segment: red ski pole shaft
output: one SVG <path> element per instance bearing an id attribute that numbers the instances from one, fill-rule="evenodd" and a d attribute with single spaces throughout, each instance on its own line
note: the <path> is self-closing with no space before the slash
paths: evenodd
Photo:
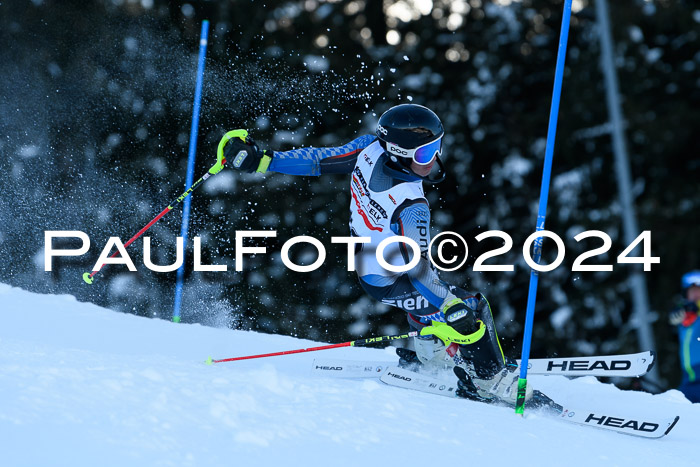
<path id="1" fill-rule="evenodd" d="M 170 205 L 166 208 L 138 232 L 130 239 L 124 244 L 125 249 L 127 247 L 137 239 L 154 224 L 161 218 L 171 210 L 174 206 Z M 104 265 L 103 263 L 99 268 L 90 273 L 87 277 L 91 279 Z M 112 258 L 119 254 L 119 251 L 115 251 L 114 253 L 109 256 L 109 258 Z"/>
<path id="2" fill-rule="evenodd" d="M 184 192 L 179 196 L 145 226 L 140 230 L 129 240 L 123 246 L 127 247 L 137 239 L 161 218 L 173 209 L 175 205 L 180 203 L 205 181 L 211 176 L 218 174 L 224 168 L 226 161 L 224 150 L 226 143 L 233 138 L 239 138 L 243 139 L 247 138 L 248 134 L 246 130 L 234 130 L 226 133 L 219 143 L 217 150 L 217 162 L 201 177 L 196 181 Z M 92 271 L 92 273 L 85 272 L 82 279 L 89 284 L 93 283 L 93 276 L 105 265 L 103 264 L 97 269 Z M 117 255 L 118 251 L 110 255 L 110 258 Z"/>
<path id="3" fill-rule="evenodd" d="M 176 205 L 180 203 L 205 181 L 214 174 L 208 172 L 200 178 L 189 188 L 179 196 L 154 218 L 125 243 L 124 246 L 126 248 L 142 235 L 159 220 L 173 209 Z M 99 272 L 104 265 L 103 263 L 98 269 L 92 271 L 92 273 L 84 273 L 83 278 L 86 283 L 92 284 L 93 280 L 93 276 Z M 119 254 L 119 250 L 109 256 L 112 258 Z"/>
<path id="4" fill-rule="evenodd" d="M 308 348 L 285 351 L 263 354 L 246 356 L 214 360 L 208 360 L 207 363 L 218 363 L 252 359 L 286 355 L 300 353 L 318 351 L 334 348 L 347 347 L 351 346 L 352 342 L 346 342 L 344 343 Z"/>
<path id="5" fill-rule="evenodd" d="M 301 349 L 291 350 L 271 353 L 220 359 L 212 359 L 210 356 L 206 362 L 208 364 L 245 360 L 278 356 L 317 351 L 343 347 L 360 346 L 364 346 L 400 339 L 417 336 L 419 332 L 413 331 L 408 333 L 399 335 L 382 336 L 351 341 L 341 343 Z"/>

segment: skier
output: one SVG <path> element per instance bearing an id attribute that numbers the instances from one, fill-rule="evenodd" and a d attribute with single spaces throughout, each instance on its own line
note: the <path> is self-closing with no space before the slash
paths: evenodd
<path id="1" fill-rule="evenodd" d="M 389 109 L 379 118 L 375 135 L 363 135 L 340 147 L 296 149 L 282 152 L 260 149 L 251 138 L 232 138 L 225 144 L 224 153 L 235 169 L 250 173 L 275 172 L 296 175 L 316 176 L 328 174 L 350 174 L 351 210 L 350 230 L 353 237 L 370 237 L 370 244 L 356 245 L 355 258 L 360 284 L 367 293 L 376 299 L 406 311 L 410 328 L 422 332 L 414 341 L 415 352 L 398 348 L 401 366 L 423 366 L 434 371 L 453 368 L 459 379 L 458 395 L 479 400 L 515 403 L 518 383 L 517 365 L 505 358 L 499 343 L 489 305 L 484 296 L 478 293 L 472 294 L 441 280 L 427 258 L 430 241 L 430 209 L 423 190 L 423 183 L 436 184 L 446 179 L 445 167 L 441 159 L 444 133 L 443 126 L 437 115 L 428 108 L 413 104 L 402 104 Z M 395 235 L 410 237 L 420 246 L 421 257 L 416 267 L 404 273 L 390 272 L 378 264 L 374 250 L 381 241 Z M 405 243 L 391 243 L 383 255 L 394 265 L 408 264 L 411 259 L 410 250 Z M 531 399 L 532 390 L 528 387 L 525 400 Z M 431 177 L 435 164 L 438 172 Z"/>
<path id="2" fill-rule="evenodd" d="M 684 393 L 687 399 L 694 403 L 700 402 L 700 318 L 700 273 L 700 269 L 686 273 L 682 277 L 681 282 L 684 300 L 673 309 L 669 316 L 669 321 L 673 326 L 677 326 L 679 338 L 682 373 L 682 380 L 679 390 Z"/>

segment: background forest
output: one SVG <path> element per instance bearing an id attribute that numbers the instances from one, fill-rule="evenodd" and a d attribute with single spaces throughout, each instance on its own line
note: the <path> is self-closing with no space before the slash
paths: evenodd
<path id="1" fill-rule="evenodd" d="M 184 190 L 200 26 L 203 19 L 211 21 L 198 140 L 196 179 L 214 163 L 217 143 L 226 130 L 246 127 L 261 146 L 279 151 L 296 147 L 339 145 L 374 130 L 379 114 L 395 104 L 411 102 L 428 106 L 441 117 L 446 128 L 444 159 L 450 171 L 445 183 L 425 189 L 433 211 L 433 233 L 452 229 L 468 239 L 470 254 L 466 266 L 442 278 L 489 297 L 506 351 L 519 356 L 530 273 L 521 252 L 524 239 L 534 231 L 563 0 L 194 1 L 130 0 L 13 0 L 0 3 L 0 281 L 34 291 L 67 294 L 121 311 L 165 319 L 171 318 L 175 273 L 154 273 L 143 266 L 141 239 L 128 249 L 139 271 L 131 274 L 124 266 L 107 266 L 91 287 L 82 281 L 111 235 L 126 241 Z M 228 272 L 193 273 L 191 239 L 188 243 L 183 321 L 297 336 L 331 342 L 406 330 L 405 314 L 367 298 L 346 266 L 345 246 L 330 244 L 330 236 L 348 236 L 349 183 L 345 176 L 295 177 L 276 174 L 250 175 L 224 170 L 193 195 L 190 235 L 202 237 L 204 263 L 228 264 Z M 662 259 L 645 274 L 663 385 L 657 391 L 678 384 L 677 339 L 665 316 L 679 294 L 681 273 L 700 267 L 698 127 L 700 123 L 700 5 L 680 0 L 628 0 L 609 4 L 639 229 L 652 231 L 652 254 Z M 593 0 L 574 0 L 546 227 L 564 238 L 567 253 L 563 266 L 540 277 L 532 356 L 635 352 L 639 349 L 627 278 L 635 266 L 614 263 L 625 247 L 600 57 L 600 44 Z M 298 235 L 312 235 L 328 245 L 325 265 L 313 273 L 296 273 L 284 268 L 278 255 L 285 240 Z M 82 230 L 93 240 L 89 255 L 54 259 L 53 272 L 44 272 L 44 234 L 45 230 Z M 514 273 L 471 271 L 476 256 L 500 245 L 494 240 L 477 243 L 474 236 L 494 228 L 511 234 L 515 246 L 497 262 L 516 265 Z M 594 239 L 576 243 L 572 237 L 585 230 L 601 230 L 613 237 L 612 249 L 592 262 L 614 264 L 612 272 L 570 272 L 576 256 L 599 245 Z M 179 208 L 149 230 L 156 264 L 172 264 L 181 217 Z M 277 230 L 277 237 L 256 243 L 268 247 L 268 254 L 247 259 L 243 273 L 234 271 L 235 230 Z M 292 250 L 298 261 L 313 261 L 315 255 L 303 248 Z M 553 245 L 545 241 L 544 259 L 551 262 Z M 67 248 L 78 246 L 67 240 L 56 245 Z"/>

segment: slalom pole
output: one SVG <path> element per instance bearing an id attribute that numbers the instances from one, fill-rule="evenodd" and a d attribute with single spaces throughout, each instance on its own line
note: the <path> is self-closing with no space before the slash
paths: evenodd
<path id="1" fill-rule="evenodd" d="M 161 218 L 173 209 L 178 204 L 184 200 L 208 178 L 219 173 L 224 168 L 226 161 L 224 154 L 224 147 L 229 140 L 235 137 L 246 139 L 248 135 L 247 130 L 235 130 L 227 132 L 219 143 L 217 151 L 217 162 L 201 177 L 189 188 L 179 196 L 145 226 L 123 245 L 126 248 L 137 239 Z M 92 284 L 96 273 L 100 271 L 104 264 L 92 271 L 92 273 L 85 272 L 82 277 L 87 284 Z M 109 258 L 115 257 L 118 253 L 116 250 Z"/>
<path id="2" fill-rule="evenodd" d="M 572 0 L 565 0 L 563 15 L 560 34 L 553 92 L 549 120 L 546 145 L 546 150 L 539 203 L 536 231 L 544 230 L 554 148 L 562 84 L 566 54 L 570 19 Z M 517 414 L 523 415 L 527 383 L 527 373 L 532 335 L 538 280 L 538 271 L 531 269 L 527 306 L 525 327 L 523 341 L 518 388 L 515 410 Z M 533 259 L 535 263 L 539 264 L 542 251 L 542 237 L 538 237 L 534 242 Z"/>
<path id="3" fill-rule="evenodd" d="M 221 359 L 216 360 L 210 357 L 206 360 L 206 364 L 210 364 L 270 357 L 326 350 L 335 348 L 350 347 L 359 347 L 372 345 L 385 342 L 417 336 L 420 332 L 412 331 L 408 333 L 399 335 L 392 335 L 375 337 L 362 339 L 340 343 L 308 348 L 292 350 L 263 354 Z"/>
<path id="4" fill-rule="evenodd" d="M 197 141 L 202 89 L 208 34 L 209 20 L 204 20 L 201 27 L 197 74 L 190 137 L 189 146 L 188 163 L 185 187 L 190 187 L 193 182 L 193 178 L 196 154 Z M 184 278 L 185 264 L 184 257 L 186 250 L 183 253 L 183 262 L 177 270 L 174 304 L 172 322 L 180 322 L 180 311 L 182 299 L 182 290 Z M 181 231 L 180 235 L 183 239 L 183 244 L 187 244 L 191 198 L 187 197 L 184 201 L 183 206 L 183 213 Z"/>

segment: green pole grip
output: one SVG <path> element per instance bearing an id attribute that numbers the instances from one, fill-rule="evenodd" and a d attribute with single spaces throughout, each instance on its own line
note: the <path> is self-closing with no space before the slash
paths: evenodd
<path id="1" fill-rule="evenodd" d="M 515 413 L 522 416 L 524 413 L 524 407 L 526 394 L 527 384 L 527 378 L 519 378 L 518 382 L 518 386 L 516 400 Z"/>
<path id="2" fill-rule="evenodd" d="M 226 133 L 224 135 L 220 141 L 217 150 L 217 163 L 209 169 L 209 173 L 213 175 L 216 174 L 222 170 L 226 161 L 224 154 L 224 148 L 227 142 L 231 139 L 235 138 L 239 138 L 245 141 L 248 136 L 247 130 L 241 129 L 233 130 Z"/>

